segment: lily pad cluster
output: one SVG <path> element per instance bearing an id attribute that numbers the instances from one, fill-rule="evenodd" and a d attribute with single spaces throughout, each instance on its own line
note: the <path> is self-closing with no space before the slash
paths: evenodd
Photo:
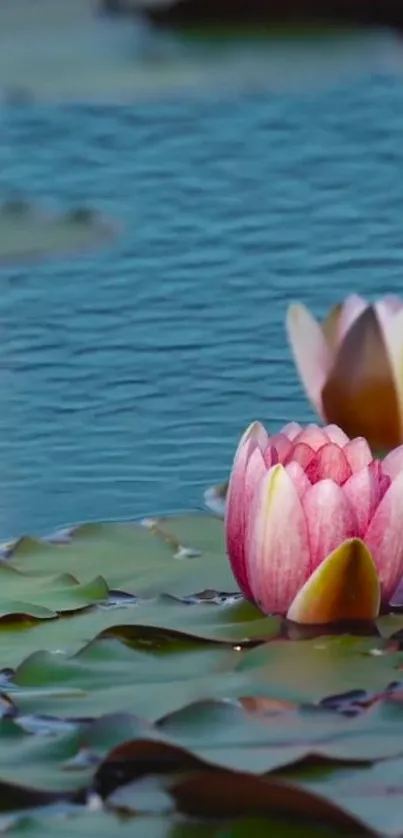
<path id="1" fill-rule="evenodd" d="M 109 241 L 114 234 L 113 225 L 88 206 L 79 206 L 65 212 L 49 212 L 18 195 L 12 196 L 0 203 L 0 263 L 9 263 L 46 257 L 55 254 L 78 252 Z"/>
<path id="2" fill-rule="evenodd" d="M 224 550 L 222 521 L 208 514 L 191 515 L 132 523 L 87 524 L 45 539 L 23 538 L 3 546 L 0 578 L 0 827 L 11 835 L 34 836 L 57 830 L 60 835 L 149 835 L 158 838 L 213 838 L 275 835 L 401 835 L 401 798 L 403 791 L 403 654 L 402 643 L 403 619 L 398 610 L 371 623 L 322 629 L 299 626 L 277 617 L 265 617 L 237 591 Z"/>

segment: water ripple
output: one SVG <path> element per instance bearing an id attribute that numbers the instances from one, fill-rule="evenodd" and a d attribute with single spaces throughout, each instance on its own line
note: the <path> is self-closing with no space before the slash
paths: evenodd
<path id="1" fill-rule="evenodd" d="M 367 294 L 401 290 L 403 274 L 402 208 L 403 204 L 402 81 L 375 75 L 323 92 L 229 96 L 219 101 L 185 99 L 159 103 L 139 102 L 130 107 L 32 107 L 21 111 L 4 110 L 0 145 L 0 190 L 29 190 L 33 197 L 60 201 L 66 208 L 83 201 L 126 221 L 123 236 L 103 252 L 55 262 L 2 269 L 0 379 L 3 395 L 1 428 L 0 529 L 3 539 L 22 531 L 47 531 L 62 523 L 94 517 L 123 517 L 202 504 L 203 486 L 224 480 L 239 433 L 254 416 L 276 428 L 291 417 L 303 421 L 312 417 L 296 376 L 284 335 L 284 315 L 288 302 L 299 297 L 321 314 L 337 299 L 355 288 Z"/>

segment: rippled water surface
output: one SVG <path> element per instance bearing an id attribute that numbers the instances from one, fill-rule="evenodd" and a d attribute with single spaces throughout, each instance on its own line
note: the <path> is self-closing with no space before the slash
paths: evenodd
<path id="1" fill-rule="evenodd" d="M 315 92 L 262 92 L 193 97 L 186 95 L 116 107 L 36 105 L 2 109 L 0 140 L 0 193 L 15 189 L 68 206 L 84 201 L 124 222 L 123 235 L 97 253 L 1 269 L 0 343 L 1 411 L 0 532 L 5 537 L 27 530 L 38 531 L 78 519 L 131 516 L 201 505 L 204 487 L 225 477 L 237 439 L 245 424 L 257 416 L 276 429 L 283 421 L 312 417 L 291 362 L 283 327 L 286 305 L 294 298 L 304 299 L 319 315 L 339 297 L 354 289 L 372 294 L 403 288 L 403 78 L 370 73 Z"/>

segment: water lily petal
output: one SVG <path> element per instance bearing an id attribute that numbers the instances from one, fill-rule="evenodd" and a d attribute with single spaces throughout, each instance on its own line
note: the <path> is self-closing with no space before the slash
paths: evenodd
<path id="1" fill-rule="evenodd" d="M 345 336 L 359 316 L 368 308 L 369 304 L 364 298 L 357 294 L 351 294 L 343 301 L 339 324 L 339 346 L 343 340 Z"/>
<path id="2" fill-rule="evenodd" d="M 403 300 L 399 296 L 395 294 L 390 293 L 383 296 L 382 301 L 381 301 L 386 308 L 391 314 L 395 314 L 402 310 L 403 310 Z"/>
<path id="3" fill-rule="evenodd" d="M 383 466 L 383 462 L 379 460 L 373 460 L 369 467 L 373 475 L 377 482 L 378 487 L 379 499 L 378 504 L 381 501 L 384 495 L 389 488 L 391 482 L 391 478 L 384 470 Z"/>
<path id="4" fill-rule="evenodd" d="M 401 608 L 403 605 L 403 579 L 401 579 L 398 585 L 391 598 L 390 603 L 391 608 L 397 607 Z"/>
<path id="5" fill-rule="evenodd" d="M 278 456 L 278 462 L 284 462 L 292 451 L 294 446 L 291 440 L 282 432 L 279 433 L 272 436 L 270 440 L 270 445 L 276 449 Z"/>
<path id="6" fill-rule="evenodd" d="M 391 451 L 384 459 L 382 463 L 383 472 L 391 477 L 392 481 L 396 478 L 399 473 L 403 471 L 403 445 L 401 445 Z"/>
<path id="7" fill-rule="evenodd" d="M 265 450 L 262 454 L 263 460 L 265 464 L 267 469 L 278 463 L 280 460 L 277 449 L 271 443 Z"/>
<path id="8" fill-rule="evenodd" d="M 312 483 L 328 478 L 340 485 L 341 485 L 351 476 L 352 471 L 343 450 L 336 444 L 328 442 L 318 450 L 308 464 L 306 468 L 307 475 Z"/>
<path id="9" fill-rule="evenodd" d="M 305 581 L 308 575 L 309 553 L 306 520 L 295 487 L 282 465 L 276 465 L 265 475 L 256 491 L 250 508 L 247 533 L 248 577 L 255 602 L 266 613 L 278 612 L 285 613 L 289 604 Z"/>
<path id="10" fill-rule="evenodd" d="M 309 569 L 311 574 L 316 568 L 335 548 L 346 540 L 357 535 L 357 522 L 350 503 L 342 488 L 328 478 L 313 485 L 304 495 L 301 502 L 307 521 L 310 549 L 310 560 Z"/>
<path id="11" fill-rule="evenodd" d="M 315 455 L 314 450 L 310 446 L 303 442 L 299 443 L 294 447 L 286 458 L 284 462 L 287 463 L 294 461 L 299 463 L 303 467 L 301 468 L 306 468 L 309 463 Z"/>
<path id="12" fill-rule="evenodd" d="M 378 315 L 384 340 L 391 369 L 393 382 L 395 387 L 398 410 L 399 426 L 399 437 L 394 444 L 397 445 L 403 439 L 403 310 L 401 310 L 393 316 L 389 314 L 383 317 L 379 315 L 379 303 L 378 306 Z M 383 447 L 393 448 L 391 444 Z M 383 407 L 386 411 L 386 406 Z"/>
<path id="13" fill-rule="evenodd" d="M 365 542 L 372 554 L 377 567 L 382 589 L 382 600 L 387 603 L 394 592 L 403 573 L 403 471 L 391 483 L 376 511 L 365 535 Z"/>
<path id="14" fill-rule="evenodd" d="M 248 436 L 244 434 L 236 452 L 228 486 L 225 513 L 225 528 L 227 551 L 235 578 L 240 588 L 248 599 L 251 595 L 250 588 L 248 583 L 245 559 L 245 482 L 248 462 L 255 451 L 261 452 L 253 435 Z M 249 482 L 249 498 L 251 495 L 251 476 Z M 266 468 L 263 462 L 263 471 Z"/>
<path id="15" fill-rule="evenodd" d="M 237 451 L 239 450 L 243 444 L 249 440 L 254 440 L 263 452 L 269 444 L 269 436 L 265 428 L 261 422 L 255 420 L 247 427 L 240 440 Z"/>
<path id="16" fill-rule="evenodd" d="M 386 484 L 379 472 L 380 463 L 375 462 L 354 473 L 343 486 L 343 491 L 348 498 L 357 520 L 358 528 L 357 535 L 364 537 L 367 531 L 369 525 L 382 498 L 390 484 L 390 480 Z"/>
<path id="17" fill-rule="evenodd" d="M 307 476 L 305 471 L 299 463 L 295 461 L 292 461 L 285 466 L 285 470 L 292 481 L 300 500 L 307 491 L 312 487 L 309 479 Z"/>
<path id="18" fill-rule="evenodd" d="M 378 616 L 380 605 L 380 585 L 374 561 L 366 545 L 359 539 L 353 538 L 338 546 L 321 564 L 311 576 L 296 596 L 288 611 L 287 618 L 296 622 L 308 624 L 321 624 L 344 620 L 372 620 Z"/>
<path id="19" fill-rule="evenodd" d="M 293 440 L 295 446 L 302 443 L 309 445 L 312 450 L 316 451 L 329 442 L 329 439 L 326 432 L 326 428 L 321 427 L 316 424 L 312 423 L 305 426 L 298 435 Z"/>
<path id="20" fill-rule="evenodd" d="M 300 424 L 296 422 L 291 422 L 282 427 L 281 433 L 288 437 L 292 442 L 297 435 L 301 432 L 302 428 Z"/>
<path id="21" fill-rule="evenodd" d="M 299 303 L 289 306 L 286 323 L 289 340 L 299 374 L 307 394 L 319 415 L 323 416 L 321 393 L 331 366 L 332 360 L 330 350 L 320 325 L 305 306 Z"/>
<path id="22" fill-rule="evenodd" d="M 357 437 L 351 440 L 344 446 L 343 450 L 349 464 L 353 473 L 360 470 L 371 463 L 373 460 L 373 455 L 367 441 L 362 437 Z"/>
<path id="23" fill-rule="evenodd" d="M 385 296 L 374 304 L 374 309 L 383 330 L 387 332 L 391 322 L 395 315 L 402 311 L 403 307 L 403 302 L 395 295 L 390 294 Z"/>
<path id="24" fill-rule="evenodd" d="M 329 424 L 324 427 L 323 430 L 328 440 L 336 444 L 342 448 L 349 443 L 349 438 L 341 428 L 334 424 Z"/>
<path id="25" fill-rule="evenodd" d="M 245 514 L 247 515 L 250 502 L 252 501 L 253 494 L 258 484 L 266 472 L 267 468 L 263 455 L 259 447 L 255 447 L 247 461 L 244 483 L 244 506 Z M 275 457 L 276 455 L 275 449 L 273 449 Z M 276 462 L 276 459 L 273 464 L 273 466 Z"/>
<path id="26" fill-rule="evenodd" d="M 343 305 L 339 303 L 332 307 L 321 324 L 321 327 L 332 357 L 335 356 L 340 340 L 339 336 L 340 330 L 340 318 L 342 311 Z"/>
<path id="27" fill-rule="evenodd" d="M 351 438 L 359 436 L 365 437 L 374 449 L 391 448 L 399 443 L 401 434 L 399 407 L 391 365 L 379 321 L 372 307 L 367 307 L 349 329 L 340 347 L 334 364 L 322 392 L 323 409 L 328 419 L 342 427 Z"/>

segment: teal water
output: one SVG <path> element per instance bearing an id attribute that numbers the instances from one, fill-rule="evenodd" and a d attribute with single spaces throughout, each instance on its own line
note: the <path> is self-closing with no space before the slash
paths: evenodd
<path id="1" fill-rule="evenodd" d="M 0 141 L 0 194 L 16 189 L 67 206 L 83 201 L 125 223 L 123 234 L 100 252 L 1 269 L 0 339 L 0 535 L 6 537 L 84 519 L 133 516 L 201 506 L 204 487 L 225 477 L 239 435 L 252 418 L 260 418 L 275 430 L 284 421 L 313 418 L 296 377 L 282 326 L 288 301 L 301 298 L 319 314 L 351 290 L 372 294 L 403 291 L 403 78 L 372 73 L 320 91 L 182 96 L 118 107 L 33 105 L 21 108 L 2 107 Z"/>

